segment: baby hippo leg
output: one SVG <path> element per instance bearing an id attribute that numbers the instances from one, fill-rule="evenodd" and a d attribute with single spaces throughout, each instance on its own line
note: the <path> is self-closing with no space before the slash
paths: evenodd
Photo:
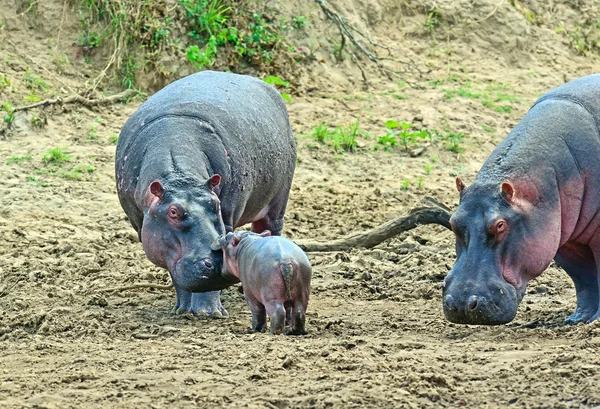
<path id="1" fill-rule="evenodd" d="M 292 310 L 292 318 L 291 327 L 287 334 L 290 335 L 306 335 L 307 333 L 305 329 L 306 311 L 306 303 L 299 300 L 295 300 Z"/>
<path id="2" fill-rule="evenodd" d="M 270 320 L 270 330 L 271 334 L 282 334 L 284 329 L 285 319 L 286 312 L 283 303 L 280 301 L 271 301 L 264 304 Z"/>
<path id="3" fill-rule="evenodd" d="M 266 314 L 265 307 L 259 302 L 249 298 L 250 297 L 245 297 L 248 304 L 251 310 L 252 316 L 252 331 L 257 332 L 263 332 L 266 328 Z"/>

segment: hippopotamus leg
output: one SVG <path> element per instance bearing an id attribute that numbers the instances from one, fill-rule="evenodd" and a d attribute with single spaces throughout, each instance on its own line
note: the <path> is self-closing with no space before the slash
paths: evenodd
<path id="1" fill-rule="evenodd" d="M 265 308 L 270 320 L 270 330 L 271 334 L 282 334 L 284 329 L 285 319 L 286 312 L 283 303 L 280 301 L 270 301 L 265 304 Z"/>
<path id="2" fill-rule="evenodd" d="M 296 300 L 293 305 L 292 310 L 292 314 L 293 320 L 291 323 L 291 327 L 287 334 L 288 335 L 305 335 L 308 333 L 305 329 L 306 314 L 306 310 L 307 302 L 300 300 Z"/>
<path id="3" fill-rule="evenodd" d="M 228 316 L 228 313 L 221 303 L 220 298 L 220 291 L 207 292 L 203 293 L 192 293 L 175 286 L 176 294 L 176 303 L 175 312 L 179 314 L 184 313 L 192 313 L 198 316 L 207 316 L 217 318 Z"/>
<path id="4" fill-rule="evenodd" d="M 269 210 L 264 218 L 252 222 L 251 230 L 256 233 L 261 233 L 267 230 L 271 231 L 271 235 L 280 236 L 284 225 L 284 217 L 289 195 L 289 190 L 283 191 L 275 197 L 271 202 Z"/>
<path id="5" fill-rule="evenodd" d="M 251 310 L 252 316 L 252 326 L 251 330 L 255 332 L 262 332 L 265 330 L 267 322 L 266 321 L 266 311 L 264 305 L 257 301 L 247 296 L 245 298 Z"/>
<path id="6" fill-rule="evenodd" d="M 593 254 L 589 246 L 572 243 L 568 243 L 560 249 L 555 257 L 556 262 L 563 268 L 572 279 L 575 285 L 577 300 L 577 306 L 575 312 L 565 319 L 565 324 L 574 324 L 594 320 L 599 307 L 599 291 L 597 267 Z"/>

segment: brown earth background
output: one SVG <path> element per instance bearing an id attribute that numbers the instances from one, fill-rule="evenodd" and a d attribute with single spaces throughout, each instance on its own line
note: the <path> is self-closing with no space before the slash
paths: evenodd
<path id="1" fill-rule="evenodd" d="M 453 234 L 440 226 L 422 226 L 368 250 L 309 254 L 314 267 L 307 336 L 293 337 L 249 334 L 250 312 L 236 286 L 221 294 L 229 318 L 206 319 L 172 313 L 175 291 L 148 289 L 114 292 L 103 290 L 140 282 L 170 284 L 168 273 L 150 263 L 118 203 L 114 182 L 114 136 L 143 100 L 142 96 L 127 103 L 91 108 L 75 104 L 20 111 L 0 136 L 0 402 L 1 408 L 162 407 L 343 408 L 366 407 L 468 407 L 579 408 L 600 406 L 600 324 L 565 326 L 561 322 L 575 307 L 574 285 L 555 264 L 530 286 L 513 323 L 494 327 L 452 325 L 443 319 L 440 285 L 455 258 Z M 245 70 L 260 77 L 274 73 L 291 82 L 289 112 L 298 143 L 298 163 L 283 234 L 293 239 L 332 239 L 375 226 L 407 212 L 422 196 L 431 196 L 455 209 L 458 199 L 453 180 L 458 175 L 470 184 L 484 160 L 542 93 L 569 80 L 599 71 L 598 47 L 599 3 L 590 0 L 510 1 L 495 0 L 453 1 L 332 0 L 328 5 L 377 42 L 394 48 L 394 57 L 414 61 L 421 71 L 389 76 L 351 47 L 369 82 L 367 87 L 351 54 L 335 58 L 340 33 L 313 0 L 275 1 L 266 4 L 277 18 L 308 17 L 305 28 L 290 31 L 286 40 L 300 50 L 310 50 L 311 58 L 296 65 Z M 77 2 L 2 0 L 0 4 L 0 102 L 19 106 L 32 103 L 31 74 L 49 86 L 35 91 L 42 100 L 88 90 L 104 67 L 111 52 L 101 50 L 88 62 L 75 56 L 78 48 L 71 45 L 81 32 Z M 378 149 L 377 139 L 385 133 L 386 120 L 412 121 L 417 129 L 439 129 L 440 135 L 463 133 L 461 153 L 451 152 L 441 136 L 420 155 L 412 158 L 402 148 Z M 340 152 L 310 136 L 318 124 L 347 127 L 359 118 L 361 132 L 355 152 Z M 138 76 L 137 87 L 149 93 L 194 70 L 171 56 L 172 77 L 163 79 L 151 71 Z M 57 146 L 65 148 L 71 159 L 56 170 L 43 161 L 43 154 Z M 90 96 L 99 97 L 123 90 L 107 80 Z M 433 10 L 439 22 L 427 30 Z"/>

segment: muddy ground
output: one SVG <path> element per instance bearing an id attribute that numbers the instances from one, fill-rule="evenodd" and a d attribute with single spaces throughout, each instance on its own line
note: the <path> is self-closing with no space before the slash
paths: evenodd
<path id="1" fill-rule="evenodd" d="M 4 408 L 130 407 L 254 407 L 258 408 L 395 407 L 478 407 L 577 408 L 599 406 L 600 325 L 563 326 L 563 319 L 575 309 L 575 289 L 565 273 L 554 265 L 531 285 L 513 323 L 492 327 L 452 325 L 442 317 L 440 284 L 454 261 L 453 234 L 440 226 L 422 226 L 368 250 L 310 254 L 314 269 L 307 336 L 290 337 L 248 333 L 251 315 L 236 287 L 223 291 L 222 299 L 231 316 L 214 321 L 173 314 L 174 290 L 145 289 L 109 293 L 107 289 L 137 283 L 169 284 L 168 274 L 147 261 L 136 235 L 118 204 L 114 180 L 114 136 L 142 101 L 136 98 L 128 103 L 90 109 L 75 105 L 16 114 L 13 130 L 0 141 L 0 404 Z M 425 15 L 394 9 L 384 0 L 363 5 L 334 3 L 355 22 L 384 19 L 372 29 L 372 35 L 405 36 L 407 49 L 430 71 L 415 89 L 370 68 L 371 87 L 365 91 L 360 74 L 349 60 L 335 64 L 325 43 L 319 51 L 324 57 L 307 66 L 297 80 L 301 90 L 288 106 L 297 141 L 299 158 L 284 233 L 294 239 L 331 239 L 372 227 L 407 212 L 422 196 L 432 196 L 454 208 L 458 198 L 453 185 L 456 175 L 470 183 L 484 160 L 541 93 L 568 80 L 600 69 L 595 55 L 582 56 L 550 25 L 530 26 L 520 10 L 505 2 L 481 2 L 475 12 L 464 4 L 438 3 L 445 20 L 459 26 L 460 18 L 485 21 L 476 28 L 443 31 L 438 37 L 422 31 Z M 4 33 L 17 49 L 4 42 L 2 72 L 13 81 L 1 94 L 16 105 L 27 104 L 28 89 L 21 86 L 27 66 L 61 95 L 68 95 L 68 87 L 82 86 L 89 77 L 75 75 L 84 63 L 74 59 L 60 71 L 51 63 L 40 33 L 13 14 Z M 412 158 L 401 149 L 374 149 L 388 119 L 412 121 L 420 127 L 464 133 L 463 153 L 450 152 L 442 139 L 436 140 L 422 155 Z M 309 135 L 316 125 L 346 126 L 359 118 L 362 131 L 356 152 L 336 153 Z M 335 37 L 336 29 L 326 22 L 312 1 L 281 3 L 282 13 L 295 8 L 312 19 L 317 34 Z M 59 166 L 44 162 L 43 155 L 56 146 L 63 147 L 71 158 Z M 500 91 L 512 97 L 487 107 L 475 95 Z M 393 34 L 387 13 L 406 13 L 405 25 Z M 40 12 L 59 17 L 63 2 L 52 2 Z M 561 10 L 572 10 L 566 1 L 550 5 Z M 41 118 L 41 129 L 31 121 L 31 113 Z M 510 104 L 510 113 L 494 107 Z M 295 41 L 318 41 L 308 36 Z M 496 29 L 499 39 L 488 34 Z"/>

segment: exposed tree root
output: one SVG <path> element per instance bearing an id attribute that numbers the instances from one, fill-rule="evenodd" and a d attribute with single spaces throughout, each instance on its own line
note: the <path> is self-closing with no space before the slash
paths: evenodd
<path id="1" fill-rule="evenodd" d="M 368 231 L 348 237 L 325 242 L 299 240 L 295 243 L 305 251 L 310 252 L 343 251 L 353 248 L 371 248 L 390 238 L 395 236 L 403 232 L 425 224 L 439 224 L 450 229 L 449 219 L 452 211 L 444 205 L 431 198 L 424 198 L 421 203 L 410 211 L 407 215 L 385 223 Z"/>
<path id="2" fill-rule="evenodd" d="M 150 288 L 160 290 L 168 290 L 173 288 L 173 284 L 165 285 L 156 284 L 148 283 L 140 283 L 134 284 L 128 286 L 116 287 L 98 290 L 101 292 L 119 292 L 123 291 L 139 289 L 144 288 Z"/>
<path id="3" fill-rule="evenodd" d="M 78 103 L 87 107 L 112 104 L 137 95 L 138 91 L 130 89 L 120 93 L 107 97 L 95 99 L 89 99 L 76 94 L 63 99 L 59 97 L 53 99 L 49 99 L 41 101 L 28 105 L 14 108 L 14 112 L 32 109 L 38 107 L 43 107 L 56 104 L 63 105 L 71 103 Z"/>
<path id="4" fill-rule="evenodd" d="M 357 54 L 365 56 L 389 77 L 395 76 L 400 78 L 410 85 L 414 85 L 403 76 L 407 71 L 416 71 L 420 76 L 422 73 L 415 62 L 410 59 L 404 60 L 392 57 L 392 51 L 402 51 L 378 43 L 354 27 L 344 19 L 344 17 L 337 13 L 327 4 L 325 0 L 314 0 L 320 6 L 327 18 L 333 22 L 337 27 L 341 36 L 341 44 L 337 55 L 341 55 L 346 45 L 347 41 L 357 50 Z M 376 52 L 369 50 L 368 46 L 363 44 L 359 41 L 358 37 L 362 37 L 373 47 L 383 49 L 388 52 L 388 56 L 383 57 L 376 54 Z M 358 62 L 355 52 L 350 52 L 353 61 L 357 64 L 361 71 L 364 82 L 368 84 L 367 78 L 363 69 Z M 388 61 L 399 64 L 404 68 L 399 70 L 390 68 L 382 63 L 382 61 Z"/>

